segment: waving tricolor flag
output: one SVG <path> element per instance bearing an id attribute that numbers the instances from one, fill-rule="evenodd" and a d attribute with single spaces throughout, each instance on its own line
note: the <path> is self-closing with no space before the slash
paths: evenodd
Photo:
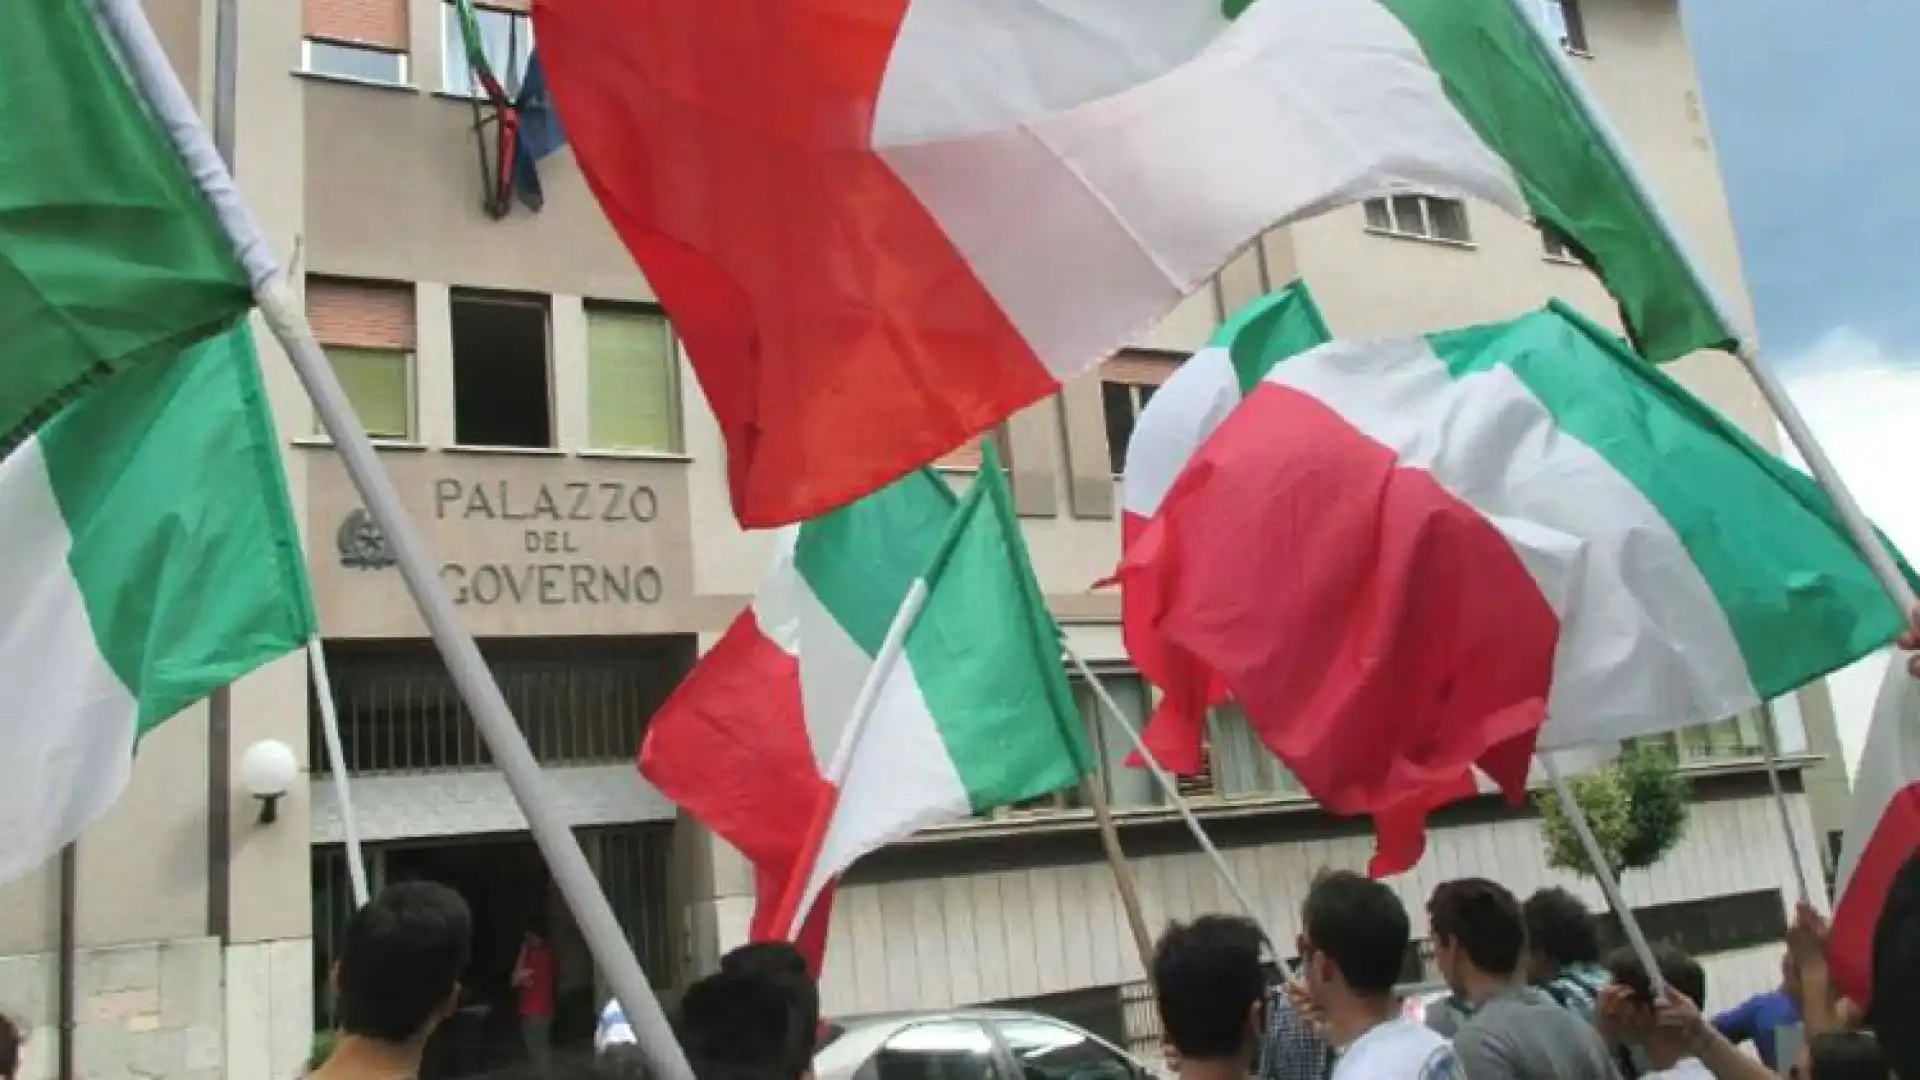
<path id="1" fill-rule="evenodd" d="M 1812 480 L 1779 461 L 1611 335 L 1559 304 L 1515 321 L 1398 340 L 1332 343 L 1276 362 L 1189 461 L 1125 557 L 1122 586 L 1155 590 L 1154 634 L 1222 677 L 1260 737 L 1330 811 L 1375 814 L 1382 831 L 1377 873 L 1403 869 L 1419 856 L 1418 809 L 1457 788 L 1472 765 L 1518 797 L 1534 751 L 1581 747 L 1709 722 L 1754 708 L 1887 644 L 1902 623 Z"/>
<path id="2" fill-rule="evenodd" d="M 743 18 L 706 0 L 535 0 L 535 22 L 551 90 L 588 183 L 670 313 L 727 442 L 734 512 L 750 528 L 795 522 L 840 506 L 954 449 L 1098 362 L 1155 324 L 1260 231 L 1372 197 L 1419 191 L 1482 200 L 1552 226 L 1601 272 L 1645 353 L 1661 361 L 1733 338 L 1595 124 L 1550 43 L 1509 0 L 773 0 Z"/>

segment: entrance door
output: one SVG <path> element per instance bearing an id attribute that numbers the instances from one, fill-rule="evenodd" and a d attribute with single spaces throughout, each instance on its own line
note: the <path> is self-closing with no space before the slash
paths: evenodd
<path id="1" fill-rule="evenodd" d="M 413 880 L 435 881 L 457 890 L 472 908 L 474 931 L 472 959 L 463 987 L 459 1011 L 431 1040 L 420 1080 L 450 1080 L 508 1066 L 526 1057 L 517 989 L 511 979 L 529 930 L 547 939 L 555 960 L 555 984 L 569 984 L 592 975 L 562 970 L 566 965 L 584 962 L 575 951 L 551 946 L 553 942 L 577 936 L 554 892 L 545 864 L 532 841 L 517 836 L 454 840 L 430 845 L 391 846 L 383 853 L 387 884 Z M 590 1003 L 556 997 L 556 1011 L 549 1034 L 555 1042 L 591 1029 Z M 587 1016 L 570 1015 L 584 1008 L 590 1010 Z"/>

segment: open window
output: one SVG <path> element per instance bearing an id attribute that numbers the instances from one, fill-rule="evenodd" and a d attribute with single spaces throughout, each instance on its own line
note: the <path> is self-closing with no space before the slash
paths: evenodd
<path id="1" fill-rule="evenodd" d="M 462 446 L 552 449 L 554 447 L 549 349 L 549 309 L 545 297 L 456 291 L 450 301 L 453 346 L 455 441 Z"/>
<path id="2" fill-rule="evenodd" d="M 409 84 L 408 43 L 408 24 L 406 0 L 304 0 L 303 14 L 302 71 L 310 74 L 354 81 L 392 85 Z"/>
<path id="3" fill-rule="evenodd" d="M 1140 415 L 1159 387 L 1180 365 L 1179 355 L 1130 350 L 1108 360 L 1101 368 L 1103 406 L 1111 471 L 1116 476 L 1123 474 L 1127 450 Z"/>

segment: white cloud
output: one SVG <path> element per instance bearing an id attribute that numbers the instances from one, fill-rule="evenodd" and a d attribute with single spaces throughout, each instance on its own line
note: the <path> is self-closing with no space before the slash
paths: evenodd
<path id="1" fill-rule="evenodd" d="M 1902 356 L 1844 326 L 1832 332 L 1806 352 L 1781 364 L 1777 369 L 1806 420 L 1863 509 L 1911 559 L 1920 558 L 1920 484 L 1916 484 L 1916 468 L 1920 466 L 1920 355 Z M 1875 656 L 1837 674 L 1829 682 L 1849 773 L 1856 769 L 1868 719 L 1886 660 Z"/>

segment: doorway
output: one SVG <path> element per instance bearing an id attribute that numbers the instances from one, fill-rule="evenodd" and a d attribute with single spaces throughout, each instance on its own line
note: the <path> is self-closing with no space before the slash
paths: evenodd
<path id="1" fill-rule="evenodd" d="M 519 994 L 512 981 L 527 931 L 534 930 L 548 941 L 554 961 L 555 1007 L 550 1039 L 555 1050 L 591 1040 L 595 1019 L 591 960 L 533 842 L 517 836 L 463 839 L 426 845 L 386 846 L 381 859 L 384 884 L 421 879 L 446 885 L 461 894 L 473 912 L 474 930 L 472 956 L 457 1013 L 431 1038 L 420 1080 L 452 1080 L 501 1068 L 526 1058 L 519 1013 Z"/>

